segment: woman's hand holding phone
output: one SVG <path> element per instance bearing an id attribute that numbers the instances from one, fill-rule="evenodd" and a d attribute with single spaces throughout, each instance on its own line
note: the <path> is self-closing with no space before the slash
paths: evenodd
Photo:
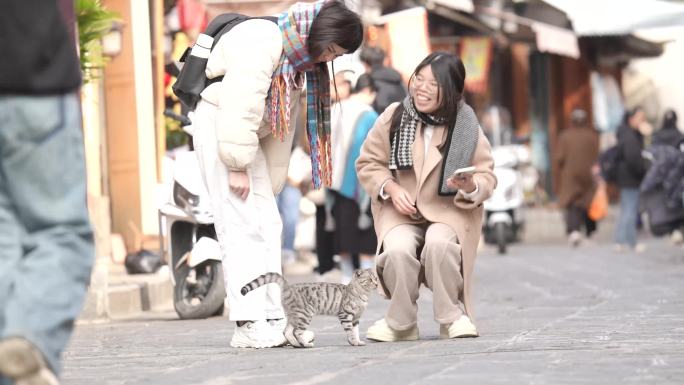
<path id="1" fill-rule="evenodd" d="M 472 167 L 468 167 L 457 169 L 447 181 L 447 186 L 452 189 L 456 190 L 460 190 L 466 193 L 471 193 L 476 189 L 476 185 L 473 179 L 473 175 L 475 171 L 475 167 L 470 166 Z"/>

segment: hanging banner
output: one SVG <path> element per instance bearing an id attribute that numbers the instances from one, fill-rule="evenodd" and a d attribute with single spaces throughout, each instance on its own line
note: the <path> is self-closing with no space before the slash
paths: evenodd
<path id="1" fill-rule="evenodd" d="M 425 9 L 421 7 L 417 7 L 382 16 L 382 21 L 386 23 L 386 29 L 389 37 L 391 48 L 390 53 L 391 61 L 391 65 L 402 74 L 404 81 L 408 80 L 418 64 L 430 53 L 428 36 L 427 13 Z"/>
<path id="2" fill-rule="evenodd" d="M 466 76 L 465 87 L 467 91 L 475 93 L 483 93 L 487 90 L 490 65 L 492 54 L 492 41 L 487 37 L 464 37 L 461 42 L 461 57 L 466 69 Z"/>

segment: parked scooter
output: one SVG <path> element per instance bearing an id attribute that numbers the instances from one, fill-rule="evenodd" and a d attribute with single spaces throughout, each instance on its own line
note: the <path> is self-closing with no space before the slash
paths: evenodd
<path id="1" fill-rule="evenodd" d="M 524 200 L 522 176 L 517 169 L 518 159 L 516 152 L 520 150 L 517 146 L 503 146 L 494 148 L 492 151 L 495 164 L 494 173 L 498 181 L 497 187 L 490 198 L 484 202 L 485 217 L 484 222 L 484 237 L 486 243 L 496 244 L 500 254 L 506 254 L 508 244 L 518 241 L 524 228 Z"/>
<path id="2" fill-rule="evenodd" d="M 178 152 L 175 159 L 173 170 L 173 190 L 168 202 L 159 209 L 159 223 L 163 257 L 171 269 L 171 276 L 174 289 L 174 308 L 181 319 L 199 319 L 222 314 L 224 309 L 225 291 L 220 249 L 215 232 L 210 200 L 199 170 L 199 163 L 194 151 Z M 184 129 L 190 136 L 191 121 L 186 117 L 166 110 L 165 115 L 181 122 Z"/>
<path id="3" fill-rule="evenodd" d="M 494 173 L 498 181 L 497 186 L 492 195 L 484 204 L 484 211 L 483 232 L 485 243 L 496 244 L 499 254 L 505 254 L 509 244 L 520 240 L 524 227 L 524 183 L 523 176 L 520 171 L 520 167 L 524 165 L 523 161 L 529 151 L 524 145 L 511 145 L 512 129 L 501 117 L 505 115 L 505 110 L 502 115 L 501 107 L 491 107 L 488 111 L 488 115 L 484 121 L 487 126 L 487 135 L 492 145 L 492 154 L 494 161 Z"/>

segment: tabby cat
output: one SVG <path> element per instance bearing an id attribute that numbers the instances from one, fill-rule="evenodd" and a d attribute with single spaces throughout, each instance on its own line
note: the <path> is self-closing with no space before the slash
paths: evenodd
<path id="1" fill-rule="evenodd" d="M 333 315 L 338 317 L 346 333 L 349 344 L 356 346 L 366 345 L 359 337 L 359 320 L 368 303 L 368 298 L 371 291 L 378 287 L 379 281 L 372 269 L 356 270 L 351 281 L 348 285 L 328 283 L 303 283 L 290 285 L 279 273 L 267 273 L 246 284 L 241 290 L 242 296 L 259 287 L 269 283 L 277 283 L 281 288 L 281 301 L 287 317 L 287 324 L 284 334 L 289 343 L 296 347 L 313 347 L 312 332 L 307 333 L 310 338 L 304 338 L 303 334 L 309 325 L 314 315 Z"/>

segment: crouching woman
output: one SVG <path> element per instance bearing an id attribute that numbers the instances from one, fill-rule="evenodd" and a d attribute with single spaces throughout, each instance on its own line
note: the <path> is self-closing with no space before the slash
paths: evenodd
<path id="1" fill-rule="evenodd" d="M 419 338 L 417 323 L 417 301 L 421 282 L 432 290 L 434 318 L 441 326 L 441 336 L 445 338 L 476 337 L 478 332 L 472 320 L 471 288 L 474 263 L 481 232 L 483 212 L 482 204 L 491 194 L 496 185 L 490 145 L 480 127 L 474 112 L 463 100 L 465 69 L 461 60 L 453 54 L 438 52 L 429 55 L 418 65 L 409 82 L 409 95 L 403 102 L 390 105 L 379 118 L 367 137 L 356 165 L 360 181 L 372 199 L 372 210 L 378 241 L 377 269 L 385 296 L 390 300 L 386 315 L 368 329 L 366 338 L 377 341 L 392 341 L 415 340 Z M 475 167 L 470 173 L 453 174 L 457 169 Z"/>

